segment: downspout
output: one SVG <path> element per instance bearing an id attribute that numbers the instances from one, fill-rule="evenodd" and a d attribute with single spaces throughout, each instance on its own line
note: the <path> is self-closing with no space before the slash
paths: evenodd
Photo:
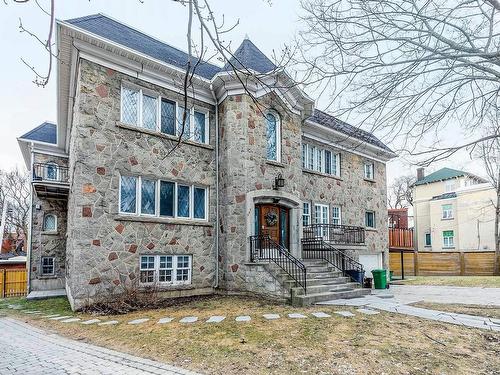
<path id="1" fill-rule="evenodd" d="M 218 288 L 219 284 L 219 225 L 220 221 L 219 198 L 219 134 L 218 107 L 218 103 L 212 84 L 210 84 L 210 91 L 215 102 L 215 165 L 216 179 L 215 183 L 216 197 L 216 212 L 215 235 L 215 273 L 213 289 Z"/>
<path id="2" fill-rule="evenodd" d="M 27 258 L 26 262 L 27 270 L 27 294 L 31 293 L 31 271 L 32 267 L 31 264 L 31 260 L 32 248 L 31 250 L 32 242 L 32 234 L 33 212 L 33 164 L 34 160 L 33 151 L 33 143 L 30 143 L 30 156 L 31 154 L 29 177 L 30 175 L 30 198 L 29 219 L 30 217 L 29 223 L 28 232 L 26 236 L 27 244 Z"/>

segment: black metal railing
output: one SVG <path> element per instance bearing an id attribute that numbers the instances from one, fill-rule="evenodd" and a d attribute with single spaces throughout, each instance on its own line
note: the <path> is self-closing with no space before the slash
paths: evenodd
<path id="1" fill-rule="evenodd" d="M 250 237 L 251 262 L 264 261 L 273 262 L 289 275 L 295 282 L 296 286 L 299 286 L 303 288 L 305 295 L 307 292 L 307 287 L 306 283 L 307 276 L 306 267 L 300 260 L 296 258 L 282 245 L 271 239 L 268 234 L 251 236 Z"/>
<path id="2" fill-rule="evenodd" d="M 329 243 L 320 238 L 311 238 L 307 239 L 302 239 L 302 255 L 303 259 L 320 259 L 326 261 L 335 268 L 342 272 L 344 276 L 348 276 L 353 280 L 361 284 L 363 283 L 364 275 L 364 269 L 361 263 L 360 263 L 348 255 L 346 251 L 337 249 Z"/>
<path id="3" fill-rule="evenodd" d="M 311 239 L 320 238 L 325 241 L 340 244 L 365 244 L 365 230 L 363 227 L 343 225 L 333 224 L 313 224 L 303 227 L 303 239 Z"/>
<path id="4" fill-rule="evenodd" d="M 68 183 L 69 179 L 68 167 L 58 165 L 54 163 L 34 163 L 33 168 L 33 181 L 43 181 L 61 183 Z"/>

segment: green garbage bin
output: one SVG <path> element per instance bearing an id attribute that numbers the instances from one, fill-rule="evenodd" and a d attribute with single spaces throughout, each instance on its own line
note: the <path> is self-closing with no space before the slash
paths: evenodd
<path id="1" fill-rule="evenodd" d="M 375 289 L 386 289 L 387 281 L 387 271 L 384 269 L 375 269 L 371 271 L 373 276 Z"/>

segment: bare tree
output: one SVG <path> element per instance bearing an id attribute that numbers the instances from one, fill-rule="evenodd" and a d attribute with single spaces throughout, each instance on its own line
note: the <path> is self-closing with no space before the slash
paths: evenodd
<path id="1" fill-rule="evenodd" d="M 402 208 L 406 208 L 413 205 L 413 192 L 412 187 L 416 180 L 415 176 L 409 175 L 405 176 L 401 176 L 394 180 L 394 182 L 389 186 L 388 191 L 388 203 L 389 207 L 395 209 Z"/>
<path id="2" fill-rule="evenodd" d="M 25 238 L 28 232 L 28 228 L 30 204 L 30 180 L 28 172 L 22 172 L 17 169 L 8 172 L 0 171 L 0 210 L 3 210 L 7 201 L 9 202 L 9 210 L 6 219 L 5 231 L 8 233 L 16 232 L 18 238 Z"/>
<path id="3" fill-rule="evenodd" d="M 297 58 L 303 72 L 312 86 L 330 94 L 330 103 L 340 115 L 356 117 L 360 124 L 367 123 L 387 141 L 397 140 L 402 146 L 400 150 L 424 159 L 421 163 L 427 165 L 431 162 L 445 159 L 463 148 L 498 138 L 498 134 L 483 132 L 491 127 L 490 114 L 498 112 L 500 84 L 500 5 L 496 0 L 302 0 L 304 31 L 300 33 L 301 55 Z M 470 140 L 461 144 L 443 147 L 438 135 L 451 124 L 456 127 L 460 126 Z M 425 147 L 420 143 L 424 138 L 433 140 Z"/>
<path id="4" fill-rule="evenodd" d="M 494 271 L 496 275 L 500 275 L 500 138 L 495 138 L 483 143 L 478 147 L 476 155 L 481 159 L 486 170 L 488 178 L 496 192 L 496 202 L 491 202 L 495 210 L 495 226 L 494 230 L 495 248 L 495 262 Z M 500 132 L 500 129 L 497 128 L 492 131 Z"/>

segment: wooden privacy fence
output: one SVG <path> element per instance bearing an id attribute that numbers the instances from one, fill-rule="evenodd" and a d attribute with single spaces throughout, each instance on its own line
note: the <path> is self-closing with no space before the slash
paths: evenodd
<path id="1" fill-rule="evenodd" d="M 403 228 L 389 228 L 389 248 L 404 249 L 413 249 L 413 229 Z"/>
<path id="2" fill-rule="evenodd" d="M 390 249 L 390 270 L 394 272 L 394 276 L 468 276 L 493 275 L 495 256 L 495 251 L 457 252 L 423 252 L 396 250 Z"/>
<path id="3" fill-rule="evenodd" d="M 24 269 L 0 269 L 0 298 L 19 296 L 25 296 L 27 292 L 27 271 Z"/>

